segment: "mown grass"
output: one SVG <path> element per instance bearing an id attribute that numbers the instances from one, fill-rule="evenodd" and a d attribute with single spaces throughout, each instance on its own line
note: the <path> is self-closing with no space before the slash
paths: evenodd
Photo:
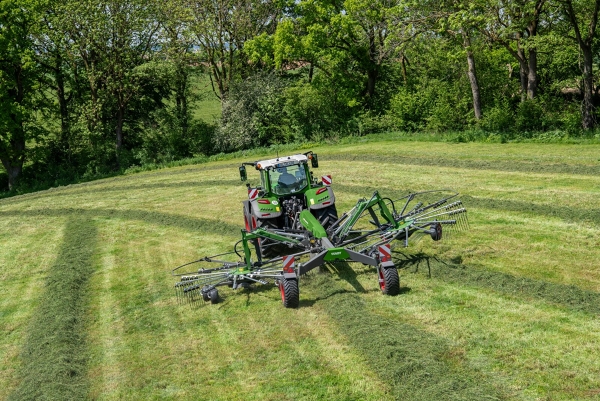
<path id="1" fill-rule="evenodd" d="M 239 236 L 244 186 L 237 175 L 237 163 L 262 157 L 257 155 L 117 177 L 0 200 L 0 362 L 0 399 L 165 399 L 282 400 L 489 399 L 544 400 L 598 399 L 600 394 L 599 330 L 600 294 L 600 214 L 597 202 L 600 189 L 598 145 L 497 144 L 382 141 L 316 147 L 322 164 L 317 173 L 332 173 L 340 212 L 375 190 L 393 198 L 412 190 L 455 188 L 469 209 L 471 229 L 434 244 L 426 238 L 410 248 L 395 248 L 394 258 L 400 269 L 402 292 L 398 297 L 383 297 L 378 290 L 374 270 L 358 264 L 328 266 L 301 279 L 301 308 L 284 310 L 275 287 L 220 291 L 224 302 L 218 305 L 177 305 L 169 269 L 198 257 L 228 251 Z"/>

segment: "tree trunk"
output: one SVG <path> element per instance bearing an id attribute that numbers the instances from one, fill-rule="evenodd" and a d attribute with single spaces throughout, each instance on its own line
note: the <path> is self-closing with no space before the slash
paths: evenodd
<path id="1" fill-rule="evenodd" d="M 369 69 L 367 73 L 368 77 L 367 84 L 367 91 L 368 97 L 372 99 L 374 97 L 375 91 L 375 87 L 378 75 L 378 72 L 376 68 L 371 68 L 373 69 Z"/>
<path id="2" fill-rule="evenodd" d="M 16 127 L 13 131 L 9 141 L 9 147 L 2 150 L 2 155 L 0 156 L 0 160 L 7 172 L 8 178 L 8 186 L 9 190 L 15 189 L 21 175 L 25 157 L 25 147 L 26 143 L 25 138 L 25 134 L 22 122 L 18 121 L 18 117 L 14 114 L 10 117 L 16 123 Z"/>
<path id="3" fill-rule="evenodd" d="M 406 69 L 407 60 L 403 53 L 401 56 L 401 64 L 403 79 L 405 86 L 407 83 L 407 67 Z"/>
<path id="4" fill-rule="evenodd" d="M 473 53 L 471 50 L 471 45 L 469 36 L 467 32 L 463 32 L 464 46 L 466 51 L 467 57 L 468 70 L 467 74 L 470 82 L 472 93 L 473 101 L 474 113 L 476 120 L 480 120 L 482 116 L 481 98 L 475 66 L 475 62 Z"/>
<path id="5" fill-rule="evenodd" d="M 116 137 L 116 148 L 117 154 L 119 154 L 122 148 L 123 144 L 123 131 L 124 115 L 124 111 L 122 105 L 119 105 L 118 111 L 117 114 Z"/>
<path id="6" fill-rule="evenodd" d="M 178 122 L 182 130 L 183 137 L 187 136 L 188 126 L 188 105 L 187 98 L 188 78 L 188 74 L 184 66 L 179 66 L 176 79 L 177 79 L 176 88 L 176 111 Z"/>
<path id="7" fill-rule="evenodd" d="M 7 163 L 4 163 L 4 158 L 3 160 L 3 164 L 7 172 L 8 176 L 8 186 L 9 190 L 12 190 L 16 188 L 19 179 L 22 172 L 22 163 L 17 163 L 17 165 L 11 165 L 9 162 L 7 167 Z"/>
<path id="8" fill-rule="evenodd" d="M 594 37 L 596 32 L 596 28 L 600 11 L 600 0 L 595 0 L 594 4 L 594 8 L 591 14 L 591 20 L 589 24 L 586 37 L 584 36 L 577 20 L 577 16 L 573 7 L 572 0 L 564 1 L 565 5 L 565 11 L 570 20 L 575 33 L 575 39 L 583 55 L 583 91 L 584 97 L 582 107 L 582 128 L 586 130 L 594 128 L 596 124 L 595 111 L 593 100 L 593 53 Z"/>
<path id="9" fill-rule="evenodd" d="M 537 51 L 538 50 L 534 49 L 529 50 L 528 69 L 527 92 L 527 99 L 534 99 L 537 93 Z"/>
<path id="10" fill-rule="evenodd" d="M 583 92 L 582 117 L 582 127 L 587 130 L 595 127 L 596 123 L 593 100 L 593 73 L 592 69 L 593 63 L 593 55 L 591 46 L 582 47 L 583 59 Z"/>
<path id="11" fill-rule="evenodd" d="M 528 84 L 528 77 L 529 73 L 528 62 L 525 56 L 523 49 L 519 48 L 517 54 L 518 54 L 518 58 L 520 69 L 520 74 L 521 96 L 521 102 L 526 100 Z"/>
<path id="12" fill-rule="evenodd" d="M 65 89 L 64 77 L 61 68 L 62 60 L 61 62 L 60 55 L 57 59 L 56 69 L 54 71 L 56 83 L 56 93 L 59 105 L 59 109 L 61 125 L 61 130 L 59 139 L 61 148 L 61 154 L 63 151 L 70 165 L 71 157 L 70 123 L 68 101 Z"/>

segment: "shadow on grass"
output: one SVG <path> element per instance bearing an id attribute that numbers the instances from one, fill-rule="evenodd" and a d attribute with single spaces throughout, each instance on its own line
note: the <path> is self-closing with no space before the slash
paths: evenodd
<path id="1" fill-rule="evenodd" d="M 338 275 L 341 279 L 347 281 L 354 289 L 358 293 L 366 293 L 367 291 L 358 280 L 358 275 L 356 271 L 350 266 L 348 262 L 344 261 L 336 261 L 334 262 L 328 263 L 325 265 L 331 273 Z M 376 273 L 373 273 L 374 278 L 375 277 Z"/>
<path id="2" fill-rule="evenodd" d="M 66 223 L 63 242 L 56 260 L 51 268 L 37 308 L 32 318 L 25 343 L 21 352 L 23 364 L 20 370 L 21 381 L 15 391 L 9 396 L 9 400 L 78 400 L 87 398 L 89 384 L 86 376 L 88 352 L 86 344 L 86 331 L 85 312 L 88 300 L 87 291 L 88 280 L 93 272 L 92 259 L 97 243 L 97 231 L 92 222 L 84 218 L 72 218 Z"/>
<path id="3" fill-rule="evenodd" d="M 449 261 L 445 261 L 437 257 L 421 253 L 410 255 L 395 251 L 395 262 L 400 269 L 411 270 L 416 273 L 422 269 L 426 268 L 429 276 L 448 282 L 474 286 L 491 290 L 508 295 L 516 295 L 545 301 L 570 310 L 583 312 L 595 315 L 600 315 L 600 293 L 585 290 L 573 285 L 558 284 L 499 272 L 495 272 L 472 268 L 466 265 L 453 263 Z M 399 253 L 403 257 L 396 257 Z"/>

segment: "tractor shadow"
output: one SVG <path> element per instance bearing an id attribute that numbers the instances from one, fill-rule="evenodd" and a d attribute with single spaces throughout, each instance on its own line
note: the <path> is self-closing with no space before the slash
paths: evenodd
<path id="1" fill-rule="evenodd" d="M 311 299 L 300 299 L 299 307 L 310 307 L 319 302 L 341 294 L 357 294 L 380 293 L 381 291 L 378 286 L 377 270 L 371 266 L 363 266 L 356 262 L 350 263 L 346 261 L 336 261 L 334 262 L 329 262 L 307 275 L 304 280 L 310 281 L 312 286 L 322 288 L 322 295 L 318 295 Z M 341 280 L 347 282 L 353 289 L 342 288 L 337 285 L 331 285 L 331 281 L 336 279 L 332 276 L 336 276 Z M 404 286 L 400 288 L 399 295 L 406 294 L 410 292 L 412 288 Z M 369 282 L 367 289 L 359 280 L 361 276 L 365 276 Z"/>
<path id="2" fill-rule="evenodd" d="M 348 262 L 344 261 L 328 262 L 321 269 L 321 271 L 327 271 L 333 274 L 335 274 L 341 279 L 347 282 L 354 288 L 355 292 L 360 293 L 365 293 L 369 292 L 364 287 L 359 281 L 358 278 L 359 274 L 352 268 Z"/>

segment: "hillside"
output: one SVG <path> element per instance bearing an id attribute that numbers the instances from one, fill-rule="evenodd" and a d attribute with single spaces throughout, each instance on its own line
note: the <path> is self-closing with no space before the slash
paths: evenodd
<path id="1" fill-rule="evenodd" d="M 0 399 L 28 399 L 327 400 L 598 399 L 600 395 L 600 320 L 600 145 L 489 144 L 479 143 L 460 144 L 384 141 L 313 148 L 320 156 L 320 173 L 332 174 L 339 212 L 349 209 L 358 199 L 376 190 L 394 199 L 410 191 L 451 188 L 459 192 L 469 212 L 470 230 L 437 243 L 424 239 L 411 248 L 397 248 L 393 254 L 401 275 L 401 295 L 384 298 L 378 289 L 374 270 L 358 264 L 328 266 L 328 271 L 314 272 L 301 279 L 300 309 L 283 309 L 277 288 L 264 286 L 236 292 L 223 288 L 221 304 L 178 305 L 170 269 L 203 256 L 229 251 L 240 235 L 245 187 L 237 175 L 237 164 L 255 157 L 128 175 L 0 200 L 0 388 Z"/>

